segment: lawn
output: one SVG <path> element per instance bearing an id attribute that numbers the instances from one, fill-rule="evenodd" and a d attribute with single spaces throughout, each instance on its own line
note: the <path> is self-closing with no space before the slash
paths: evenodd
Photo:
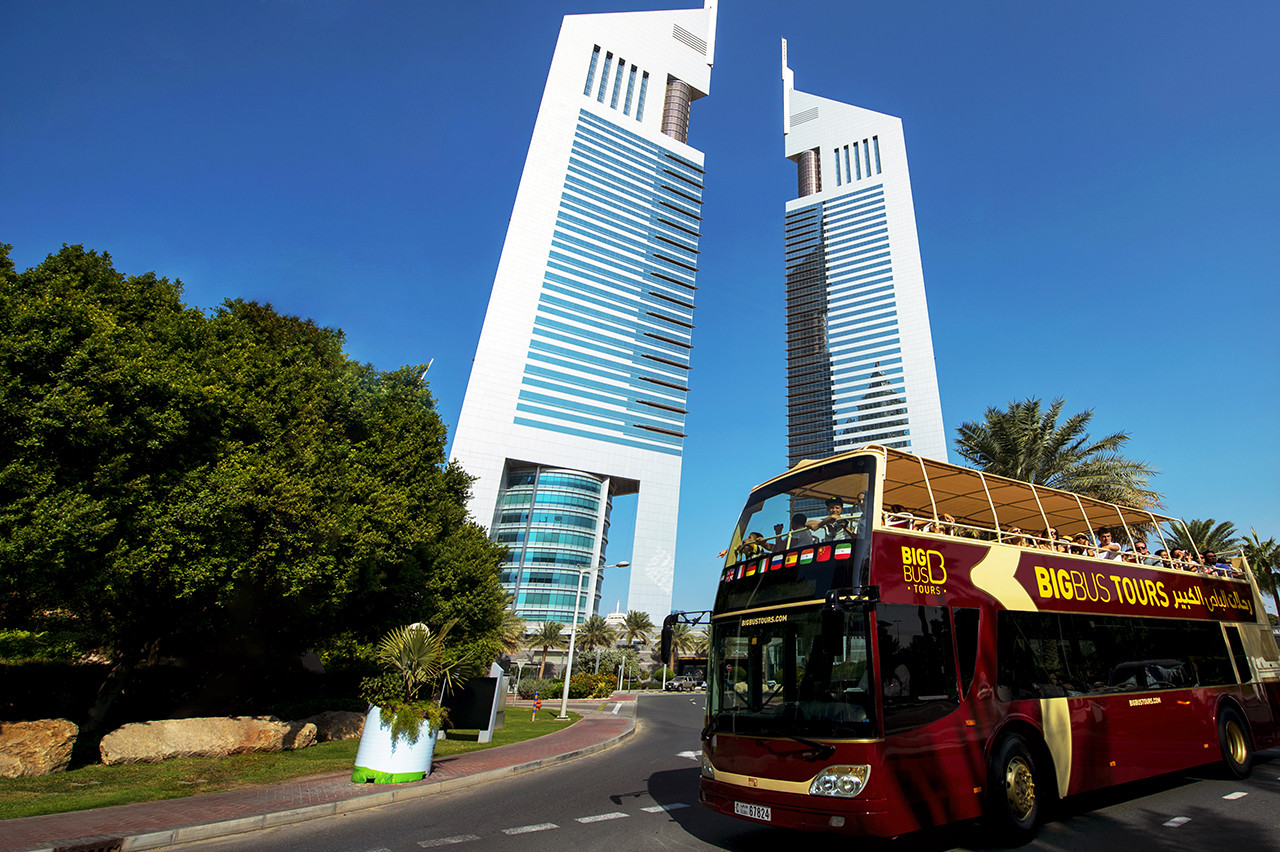
<path id="1" fill-rule="evenodd" d="M 41 777 L 0 780 L 0 820 L 180 797 L 278 783 L 309 776 L 349 773 L 353 767 L 359 740 L 322 743 L 301 750 L 211 758 L 174 759 L 158 763 L 110 766 L 94 765 Z M 475 730 L 454 730 L 436 744 L 435 756 L 442 757 L 528 740 L 562 729 L 581 717 L 571 712 L 569 722 L 555 721 L 555 711 L 541 710 L 535 723 L 530 720 L 528 710 L 509 706 L 504 728 L 496 732 L 492 743 L 480 744 Z"/>

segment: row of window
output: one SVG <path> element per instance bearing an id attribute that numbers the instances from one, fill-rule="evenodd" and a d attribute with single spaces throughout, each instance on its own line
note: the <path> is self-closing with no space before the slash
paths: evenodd
<path id="1" fill-rule="evenodd" d="M 834 150 L 835 174 L 838 186 L 862 179 L 864 164 L 867 177 L 872 176 L 872 150 L 874 148 L 875 174 L 881 174 L 881 163 L 878 136 L 872 136 L 870 140 L 864 139 L 861 144 L 861 158 L 859 154 L 859 143 L 854 141 L 851 146 L 847 144 Z"/>
<path id="2" fill-rule="evenodd" d="M 617 58 L 615 67 L 613 52 L 606 52 L 601 64 L 601 46 L 595 45 L 590 60 L 583 95 L 591 96 L 597 72 L 600 71 L 599 85 L 596 91 L 596 98 L 599 103 L 603 103 L 610 83 L 610 70 L 613 69 L 610 99 L 610 109 L 617 109 L 622 91 L 622 83 L 627 64 L 623 58 Z M 649 77 L 648 71 L 640 71 L 635 64 L 631 64 L 629 72 L 626 76 L 627 81 L 623 103 L 623 115 L 630 115 L 637 82 L 637 75 L 639 72 L 639 86 L 635 115 L 636 121 L 642 121 Z"/>
<path id="3" fill-rule="evenodd" d="M 1217 622 L 1127 618 L 1108 616 L 1000 611 L 998 615 L 998 695 L 1005 700 L 1182 688 L 1237 683 L 1237 668 L 1242 681 L 1252 679 L 1237 628 L 1227 626 L 1228 642 L 1223 641 L 1222 629 Z"/>
<path id="4" fill-rule="evenodd" d="M 509 525 L 518 524 L 523 525 L 531 523 L 536 526 L 559 526 L 594 531 L 597 522 L 596 517 L 564 513 L 565 512 L 521 511 L 503 511 L 498 522 L 503 525 Z"/>
<path id="5" fill-rule="evenodd" d="M 531 566 L 537 567 L 556 566 L 562 566 L 572 568 L 582 568 L 588 566 L 591 560 L 590 554 L 570 551 L 527 549 L 523 550 L 517 548 L 509 550 L 507 559 L 504 564 L 508 567 Z"/>
<path id="6" fill-rule="evenodd" d="M 543 471 L 527 470 L 518 470 L 509 473 L 507 479 L 507 487 L 512 488 L 524 485 L 532 485 L 536 481 L 539 487 L 554 487 L 569 488 L 597 495 L 601 492 L 601 481 L 586 476 L 566 473 Z"/>
<path id="7" fill-rule="evenodd" d="M 537 499 L 538 508 L 553 507 L 577 508 L 593 513 L 597 512 L 599 508 L 599 500 L 571 493 L 548 492 L 538 492 Z M 500 503 L 500 508 L 509 508 L 528 507 L 533 505 L 534 495 L 532 489 L 505 493 Z"/>

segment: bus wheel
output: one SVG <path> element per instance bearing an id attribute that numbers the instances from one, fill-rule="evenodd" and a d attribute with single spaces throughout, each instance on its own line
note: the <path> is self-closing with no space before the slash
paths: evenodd
<path id="1" fill-rule="evenodd" d="M 1037 767 L 1033 756 L 1024 739 L 1017 734 L 1010 734 L 1000 740 L 994 752 L 989 766 L 987 816 L 989 826 L 999 839 L 1013 845 L 1020 845 L 1029 841 L 1035 836 L 1039 821 L 1041 808 L 1036 785 Z"/>
<path id="2" fill-rule="evenodd" d="M 1234 709 L 1226 708 L 1219 714 L 1218 727 L 1218 737 L 1223 759 L 1229 772 L 1236 778 L 1244 778 L 1250 776 L 1253 756 L 1245 724 L 1238 713 Z"/>

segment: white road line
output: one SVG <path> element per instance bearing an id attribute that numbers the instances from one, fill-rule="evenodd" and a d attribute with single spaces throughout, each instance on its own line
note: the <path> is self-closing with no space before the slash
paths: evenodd
<path id="1" fill-rule="evenodd" d="M 476 835 L 469 834 L 429 840 L 419 841 L 418 845 L 425 848 L 437 847 L 478 840 L 481 839 Z"/>
<path id="2" fill-rule="evenodd" d="M 688 805 L 683 803 L 673 803 L 669 804 L 653 806 L 642 808 L 642 811 L 649 813 L 657 813 L 669 811 L 688 807 Z"/>
<path id="3" fill-rule="evenodd" d="M 536 832 L 554 829 L 559 829 L 558 825 L 551 823 L 538 824 L 506 829 L 503 829 L 503 833 L 509 835 L 516 835 Z"/>
<path id="4" fill-rule="evenodd" d="M 617 716 L 622 705 L 620 701 L 614 705 L 611 714 Z"/>
<path id="5" fill-rule="evenodd" d="M 1190 818 L 1184 817 L 1178 817 L 1163 823 L 1163 826 L 1176 828 L 1181 826 L 1190 821 Z"/>
<path id="6" fill-rule="evenodd" d="M 621 812 L 613 812 L 608 813 L 578 818 L 575 820 L 580 823 L 591 823 L 629 817 L 629 814 Z"/>
<path id="7" fill-rule="evenodd" d="M 1234 800 L 1242 798 L 1249 794 L 1246 792 L 1241 792 L 1237 791 L 1221 797 L 1225 800 Z"/>
<path id="8" fill-rule="evenodd" d="M 676 756 L 696 760 L 700 760 L 701 756 L 700 752 L 689 751 L 678 752 Z"/>

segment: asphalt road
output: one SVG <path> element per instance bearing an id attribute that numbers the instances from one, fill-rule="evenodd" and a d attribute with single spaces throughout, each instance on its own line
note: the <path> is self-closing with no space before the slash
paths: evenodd
<path id="1" fill-rule="evenodd" d="M 718 815 L 698 806 L 698 732 L 702 725 L 703 695 L 649 695 L 640 699 L 637 735 L 601 754 L 512 779 L 404 803 L 186 847 L 201 852 L 252 850 L 351 852 L 408 852 L 425 848 L 534 852 L 545 850 L 584 852 L 650 849 L 722 849 L 737 852 L 784 852 L 801 842 L 805 848 L 852 848 L 850 839 L 832 835 L 800 835 Z M 1221 844 L 1245 852 L 1280 851 L 1280 751 L 1263 752 L 1250 780 L 1230 780 L 1210 769 L 1161 779 L 1069 800 L 1026 849 L 1134 852 L 1146 849 L 1218 851 Z M 852 841 L 860 852 L 972 850 L 986 849 L 979 824 L 947 827 L 890 841 Z"/>

